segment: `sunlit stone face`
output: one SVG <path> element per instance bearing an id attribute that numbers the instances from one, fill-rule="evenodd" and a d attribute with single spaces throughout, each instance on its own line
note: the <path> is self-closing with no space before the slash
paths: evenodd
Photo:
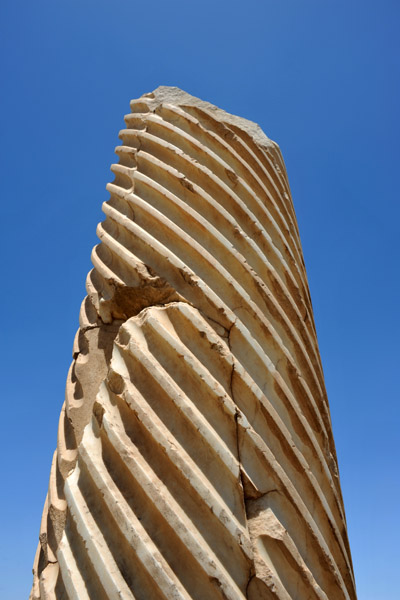
<path id="1" fill-rule="evenodd" d="M 116 152 L 120 162 L 111 167 L 116 179 L 108 185 L 110 199 L 102 206 L 107 219 L 97 227 L 100 243 L 92 252 L 93 269 L 89 274 L 67 385 L 34 571 L 33 599 L 195 599 L 199 600 L 356 599 L 328 407 L 300 241 L 284 165 L 278 146 L 266 137 L 256 124 L 229 114 L 178 89 L 162 87 L 133 101 Z"/>

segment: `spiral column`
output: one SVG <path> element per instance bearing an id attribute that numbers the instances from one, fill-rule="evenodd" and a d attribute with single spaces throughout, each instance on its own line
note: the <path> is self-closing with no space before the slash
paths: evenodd
<path id="1" fill-rule="evenodd" d="M 329 411 L 300 240 L 284 165 L 278 146 L 266 137 L 256 124 L 231 115 L 176 88 L 162 87 L 133 101 L 116 152 L 120 162 L 111 167 L 116 179 L 108 185 L 110 199 L 102 206 L 107 219 L 97 227 L 100 243 L 92 252 L 93 269 L 89 275 L 66 393 L 34 567 L 32 599 L 243 600 L 354 600 L 356 595 Z"/>

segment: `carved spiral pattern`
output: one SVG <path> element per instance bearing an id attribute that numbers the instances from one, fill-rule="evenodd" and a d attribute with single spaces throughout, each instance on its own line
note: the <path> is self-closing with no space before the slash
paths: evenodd
<path id="1" fill-rule="evenodd" d="M 88 332 L 103 332 L 109 342 L 98 373 L 82 387 L 77 408 L 76 387 L 62 414 L 58 446 L 44 519 L 49 523 L 49 506 L 58 508 L 60 517 L 51 521 L 52 545 L 48 531 L 37 560 L 33 598 L 238 599 L 355 599 L 355 589 L 329 413 L 300 241 L 283 162 L 277 145 L 266 138 L 260 142 L 245 123 L 187 95 L 173 91 L 170 102 L 165 87 L 132 102 L 117 152 L 120 163 L 112 166 L 116 180 L 108 186 L 111 198 L 104 205 L 106 220 L 97 228 L 101 244 L 92 251 L 94 269 L 89 275 L 80 331 L 88 348 L 77 351 L 83 381 L 94 346 L 87 341 Z M 77 441 L 68 443 L 66 422 Z"/>

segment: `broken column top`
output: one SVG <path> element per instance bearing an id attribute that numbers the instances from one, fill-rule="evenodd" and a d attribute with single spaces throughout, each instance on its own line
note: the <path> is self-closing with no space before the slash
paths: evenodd
<path id="1" fill-rule="evenodd" d="M 193 96 L 177 87 L 173 86 L 159 86 L 152 92 L 143 94 L 141 98 L 145 98 L 147 103 L 152 105 L 155 110 L 160 104 L 169 103 L 178 106 L 195 106 L 210 112 L 223 123 L 235 125 L 247 133 L 260 145 L 266 147 L 276 146 L 276 143 L 269 139 L 258 124 L 249 120 L 229 113 L 210 103 Z M 140 102 L 140 99 L 136 100 L 132 100 L 132 103 Z"/>

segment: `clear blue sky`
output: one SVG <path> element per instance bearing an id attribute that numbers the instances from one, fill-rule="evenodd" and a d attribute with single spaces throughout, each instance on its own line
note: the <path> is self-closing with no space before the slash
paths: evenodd
<path id="1" fill-rule="evenodd" d="M 27 598 L 31 583 L 31 571 L 72 348 L 96 227 L 102 218 L 101 203 L 108 198 L 105 189 L 124 114 L 129 112 L 129 100 L 162 85 L 176 85 L 229 111 L 258 122 L 267 134 L 280 144 L 287 166 L 303 245 L 333 421 L 359 600 L 398 600 L 399 594 L 399 287 L 399 141 L 400 3 L 394 0 L 240 0 L 178 0 L 142 2 L 131 0 L 3 0 L 0 7 L 1 81 L 2 256 L 1 431 L 2 490 L 1 495 L 0 597 L 5 600 Z"/>

